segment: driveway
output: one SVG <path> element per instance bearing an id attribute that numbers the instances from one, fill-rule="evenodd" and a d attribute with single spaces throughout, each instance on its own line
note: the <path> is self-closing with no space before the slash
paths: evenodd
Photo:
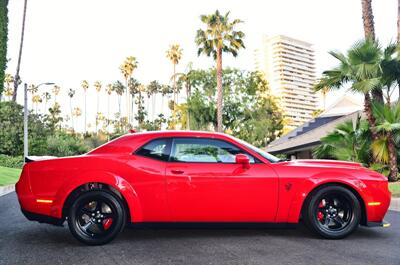
<path id="1" fill-rule="evenodd" d="M 15 192 L 0 197 L 0 264 L 94 264 L 98 265 L 103 264 L 342 264 L 400 264 L 400 212 L 389 212 L 385 218 L 393 225 L 389 228 L 368 228 L 360 227 L 357 232 L 346 239 L 340 240 L 324 240 L 312 235 L 301 225 L 296 229 L 268 229 L 264 228 L 232 229 L 212 229 L 208 228 L 190 229 L 174 229 L 168 228 L 138 229 L 126 228 L 119 237 L 108 245 L 95 247 L 90 247 L 80 244 L 71 236 L 67 227 L 59 227 L 27 221 L 20 212 Z"/>

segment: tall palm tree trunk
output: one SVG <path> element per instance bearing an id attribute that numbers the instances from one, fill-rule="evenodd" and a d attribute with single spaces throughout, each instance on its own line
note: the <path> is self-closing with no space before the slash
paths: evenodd
<path id="1" fill-rule="evenodd" d="M 364 30 L 365 39 L 369 39 L 373 41 L 375 41 L 374 17 L 373 15 L 372 4 L 372 0 L 361 0 L 362 6 L 362 15 Z M 372 90 L 372 94 L 373 100 L 378 102 L 383 103 L 383 96 L 382 89 L 376 88 Z"/>
<path id="2" fill-rule="evenodd" d="M 73 112 L 72 104 L 72 100 L 70 97 L 70 105 L 71 119 L 71 127 L 73 132 L 74 130 L 74 124 L 73 115 L 74 117 Z"/>
<path id="3" fill-rule="evenodd" d="M 400 44 L 400 0 L 398 0 L 398 7 L 397 22 L 397 43 Z M 400 84 L 398 81 L 399 96 L 400 98 Z"/>
<path id="4" fill-rule="evenodd" d="M 398 0 L 398 7 L 397 22 L 397 42 L 400 43 L 400 0 Z"/>
<path id="5" fill-rule="evenodd" d="M 177 99 L 176 82 L 176 65 L 177 64 L 173 63 L 173 108 L 172 112 L 173 120 L 173 129 L 177 128 L 176 127 L 176 111 Z"/>
<path id="6" fill-rule="evenodd" d="M 375 40 L 375 39 L 374 18 L 372 8 L 372 0 L 361 0 L 362 8 L 362 15 L 364 30 L 365 38 L 368 39 Z"/>
<path id="7" fill-rule="evenodd" d="M 84 113 L 85 111 L 84 116 L 84 134 L 88 133 L 87 132 L 87 109 L 86 94 L 86 89 L 84 92 Z"/>
<path id="8" fill-rule="evenodd" d="M 190 97 L 190 85 L 188 80 L 186 80 L 187 84 L 186 82 L 186 98 L 187 110 L 187 114 L 186 129 L 189 130 L 190 130 L 190 112 L 189 108 L 188 101 Z"/>
<path id="9" fill-rule="evenodd" d="M 397 181 L 398 174 L 397 155 L 397 151 L 394 140 L 394 136 L 393 136 L 392 132 L 388 132 L 388 136 L 387 134 L 388 139 L 388 143 L 389 159 L 389 165 L 390 171 L 389 180 L 392 181 Z"/>
<path id="10" fill-rule="evenodd" d="M 223 100 L 223 96 L 222 77 L 222 48 L 218 48 L 217 55 L 217 65 L 216 69 L 217 81 L 217 132 L 223 132 L 222 123 L 222 118 Z"/>
<path id="11" fill-rule="evenodd" d="M 371 99 L 369 93 L 365 93 L 364 96 L 364 111 L 367 117 L 367 121 L 368 121 L 372 138 L 373 142 L 374 141 L 378 140 L 379 136 L 376 130 L 376 120 L 373 114 L 372 107 Z M 374 163 L 379 163 L 378 159 L 374 156 L 373 155 L 372 159 Z"/>
<path id="12" fill-rule="evenodd" d="M 12 101 L 16 102 L 17 96 L 17 92 L 20 81 L 20 76 L 19 76 L 21 61 L 23 45 L 25 28 L 26 13 L 27 5 L 27 0 L 24 0 L 23 20 L 22 23 L 21 36 L 20 43 L 18 60 L 17 64 L 16 73 L 14 79 L 14 89 L 12 99 Z"/>

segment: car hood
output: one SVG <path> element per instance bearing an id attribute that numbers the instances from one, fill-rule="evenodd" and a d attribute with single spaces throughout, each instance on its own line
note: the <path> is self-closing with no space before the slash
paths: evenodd
<path id="1" fill-rule="evenodd" d="M 356 168 L 361 168 L 362 164 L 360 163 L 344 161 L 330 160 L 318 160 L 308 159 L 303 160 L 299 159 L 300 160 L 294 160 L 286 162 L 289 166 L 301 166 L 322 167 L 327 167 Z"/>

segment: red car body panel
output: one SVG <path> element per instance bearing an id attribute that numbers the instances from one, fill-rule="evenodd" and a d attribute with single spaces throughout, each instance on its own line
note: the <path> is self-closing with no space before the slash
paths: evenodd
<path id="1" fill-rule="evenodd" d="M 381 222 L 388 209 L 390 201 L 387 178 L 356 163 L 320 160 L 301 160 L 273 163 L 228 135 L 214 133 L 185 131 L 166 131 L 162 132 L 136 133 L 123 136 L 81 156 L 61 158 L 39 161 L 25 164 L 16 188 L 21 208 L 28 212 L 60 219 L 64 218 L 63 208 L 69 195 L 81 185 L 94 182 L 106 184 L 119 192 L 127 204 L 132 222 L 262 222 L 298 223 L 304 201 L 310 192 L 321 185 L 329 183 L 339 183 L 352 189 L 359 197 L 364 205 L 368 222 Z M 261 163 L 251 164 L 249 168 L 245 168 L 240 164 L 166 162 L 134 154 L 137 149 L 154 138 L 190 137 L 219 139 L 233 144 L 257 158 Z"/>

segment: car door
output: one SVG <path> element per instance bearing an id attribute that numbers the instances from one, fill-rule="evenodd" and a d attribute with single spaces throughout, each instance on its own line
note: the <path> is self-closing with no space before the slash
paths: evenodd
<path id="1" fill-rule="evenodd" d="M 168 162 L 170 150 L 170 146 L 171 139 L 165 138 L 158 138 L 150 141 L 145 144 L 136 151 L 127 162 L 130 167 L 130 183 L 134 188 L 140 203 L 140 210 L 142 215 L 143 221 L 150 222 L 168 221 L 170 219 L 167 201 L 165 179 L 165 169 Z"/>
<path id="2" fill-rule="evenodd" d="M 199 221 L 222 222 L 274 222 L 276 213 L 278 200 L 278 179 L 276 174 L 269 165 L 261 162 L 242 149 L 231 143 L 224 140 L 205 138 L 173 138 L 170 159 L 166 167 L 167 195 L 169 208 L 172 221 Z M 241 164 L 235 164 L 235 155 L 240 153 L 248 154 L 251 164 L 247 169 Z"/>

